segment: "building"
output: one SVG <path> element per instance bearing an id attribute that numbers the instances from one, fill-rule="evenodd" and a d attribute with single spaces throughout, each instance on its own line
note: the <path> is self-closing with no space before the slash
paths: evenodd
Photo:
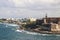
<path id="1" fill-rule="evenodd" d="M 60 25 L 56 24 L 51 24 L 51 31 L 55 32 L 59 32 L 60 30 Z"/>
<path id="2" fill-rule="evenodd" d="M 49 26 L 48 27 L 46 30 L 49 29 L 54 32 L 59 32 L 60 30 L 60 17 L 47 17 L 47 14 L 44 19 L 43 17 L 44 22 L 44 26 L 46 29 L 45 25 L 48 24 L 52 24 Z"/>
<path id="3" fill-rule="evenodd" d="M 36 18 L 29 18 L 30 22 L 36 21 Z"/>
<path id="4" fill-rule="evenodd" d="M 36 25 L 42 25 L 42 23 L 44 23 L 43 19 L 37 19 L 36 21 Z"/>
<path id="5" fill-rule="evenodd" d="M 47 17 L 47 13 L 44 19 L 43 17 L 44 23 L 52 23 L 50 22 L 55 23 L 57 24 L 60 23 L 60 17 Z"/>
<path id="6" fill-rule="evenodd" d="M 51 24 L 42 24 L 42 27 L 41 27 L 43 31 L 51 31 Z"/>
<path id="7" fill-rule="evenodd" d="M 60 17 L 50 17 L 46 18 L 46 23 L 52 23 L 50 22 L 56 23 L 60 22 Z"/>
<path id="8" fill-rule="evenodd" d="M 58 32 L 60 31 L 60 17 L 47 17 L 47 13 L 45 17 L 46 18 L 40 19 L 42 20 L 38 19 L 36 21 L 36 25 L 38 25 L 42 26 L 41 29 L 45 31 L 49 31 Z"/>

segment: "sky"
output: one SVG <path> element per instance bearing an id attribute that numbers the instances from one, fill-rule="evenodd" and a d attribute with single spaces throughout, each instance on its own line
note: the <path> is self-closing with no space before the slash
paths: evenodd
<path id="1" fill-rule="evenodd" d="M 47 12 L 47 16 L 50 17 L 60 17 L 60 0 L 0 0 L 0 18 L 29 18 L 27 17 L 40 18 L 45 17 L 45 16 Z"/>

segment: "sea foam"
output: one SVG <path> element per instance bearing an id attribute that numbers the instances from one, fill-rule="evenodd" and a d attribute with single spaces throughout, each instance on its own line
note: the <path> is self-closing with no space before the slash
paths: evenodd
<path id="1" fill-rule="evenodd" d="M 15 31 L 20 32 L 33 35 L 41 35 L 45 36 L 49 34 L 42 34 L 34 32 L 31 32 L 23 30 L 17 30 Z"/>
<path id="2" fill-rule="evenodd" d="M 15 31 L 20 32 L 28 34 L 35 35 L 46 36 L 60 36 L 60 35 L 56 34 L 45 34 L 33 32 L 31 32 L 23 30 L 17 30 Z"/>

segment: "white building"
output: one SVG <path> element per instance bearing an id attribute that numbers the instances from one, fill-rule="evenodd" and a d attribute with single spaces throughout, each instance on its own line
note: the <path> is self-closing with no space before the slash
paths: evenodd
<path id="1" fill-rule="evenodd" d="M 31 22 L 36 21 L 36 18 L 29 18 L 29 19 Z"/>

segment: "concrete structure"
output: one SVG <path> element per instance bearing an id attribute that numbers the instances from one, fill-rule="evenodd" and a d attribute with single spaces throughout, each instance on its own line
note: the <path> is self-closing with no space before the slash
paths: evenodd
<path id="1" fill-rule="evenodd" d="M 36 25 L 42 25 L 42 23 L 44 23 L 43 19 L 37 19 L 36 21 Z"/>
<path id="2" fill-rule="evenodd" d="M 46 22 L 49 23 L 54 22 L 52 23 L 56 23 L 60 22 L 60 18 L 58 17 L 48 17 L 47 19 L 46 17 Z"/>
<path id="3" fill-rule="evenodd" d="M 36 21 L 36 18 L 29 18 L 29 19 L 31 22 Z"/>
<path id="4" fill-rule="evenodd" d="M 60 18 L 57 18 L 53 17 L 55 18 L 49 17 L 51 18 L 44 19 L 44 21 L 45 25 L 47 22 L 47 24 L 50 23 L 51 25 L 51 31 L 55 32 L 59 32 L 60 30 Z"/>
<path id="5" fill-rule="evenodd" d="M 43 31 L 51 31 L 51 24 L 41 24 L 44 26 L 41 27 Z"/>
<path id="6" fill-rule="evenodd" d="M 45 18 L 41 19 L 42 20 L 38 20 L 37 19 L 36 24 L 42 26 L 41 28 L 45 31 L 51 31 L 56 32 L 60 32 L 60 17 L 47 17 L 47 16 L 46 14 Z"/>
<path id="7" fill-rule="evenodd" d="M 51 24 L 51 27 L 50 25 L 48 29 L 52 29 L 50 30 L 54 32 L 59 32 L 60 30 L 60 17 L 47 17 L 47 14 L 44 19 L 43 17 L 44 22 L 45 26 L 47 24 Z"/>
<path id="8" fill-rule="evenodd" d="M 51 24 L 51 31 L 58 32 L 60 31 L 60 25 L 56 24 Z"/>
<path id="9" fill-rule="evenodd" d="M 44 19 L 44 24 L 47 24 L 47 19 Z"/>

